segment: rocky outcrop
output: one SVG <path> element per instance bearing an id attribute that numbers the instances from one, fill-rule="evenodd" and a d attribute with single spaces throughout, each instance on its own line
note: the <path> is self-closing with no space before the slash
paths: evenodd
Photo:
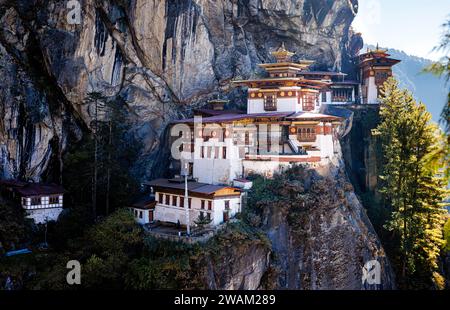
<path id="1" fill-rule="evenodd" d="M 267 221 L 265 225 L 265 229 L 272 243 L 273 255 L 276 259 L 272 263 L 279 269 L 278 288 L 285 289 L 300 289 L 323 290 L 349 289 L 353 290 L 368 289 L 391 289 L 395 287 L 394 275 L 388 259 L 379 239 L 368 218 L 365 210 L 356 196 L 351 185 L 348 181 L 343 169 L 332 168 L 326 175 L 318 178 L 311 173 L 311 187 L 307 190 L 306 195 L 314 198 L 305 200 L 304 204 L 293 209 L 276 206 L 269 208 L 266 214 Z M 376 284 L 363 281 L 363 266 L 370 261 L 377 261 L 380 265 L 380 283 Z"/>
<path id="2" fill-rule="evenodd" d="M 375 192 L 378 182 L 379 170 L 382 164 L 381 147 L 380 142 L 372 134 L 372 130 L 376 128 L 380 121 L 378 106 L 366 106 L 355 105 L 348 106 L 344 109 L 353 112 L 351 130 L 341 141 L 345 164 L 348 174 L 358 193 L 367 192 Z"/>
<path id="3" fill-rule="evenodd" d="M 37 180 L 51 173 L 57 176 L 62 164 L 57 162 L 67 143 L 67 139 L 77 140 L 82 132 L 89 129 L 92 117 L 91 107 L 83 102 L 88 92 L 99 91 L 110 97 L 121 96 L 128 102 L 129 119 L 133 124 L 133 134 L 144 143 L 139 169 L 140 177 L 150 177 L 162 173 L 160 166 L 162 137 L 167 124 L 172 120 L 190 113 L 191 108 L 220 93 L 231 99 L 234 105 L 242 105 L 242 91 L 230 88 L 230 80 L 241 77 L 246 78 L 258 74 L 257 63 L 269 61 L 269 52 L 284 42 L 288 48 L 296 52 L 298 57 L 316 60 L 318 69 L 327 68 L 348 71 L 352 65 L 350 60 L 361 39 L 348 30 L 357 8 L 357 0 L 290 0 L 286 1 L 266 0 L 144 0 L 122 1 L 80 0 L 81 24 L 69 24 L 67 17 L 68 13 L 75 14 L 65 1 L 0 1 L 0 38 L 4 83 L 0 85 L 3 96 L 0 106 L 2 115 L 0 126 L 1 177 L 25 177 Z"/>
<path id="4" fill-rule="evenodd" d="M 255 238 L 252 240 L 235 240 L 227 246 L 219 245 L 220 252 L 215 258 L 211 255 L 207 256 L 204 262 L 206 266 L 205 279 L 205 288 L 209 289 L 242 290 L 253 290 L 260 289 L 270 265 L 270 246 L 261 242 L 261 240 Z"/>

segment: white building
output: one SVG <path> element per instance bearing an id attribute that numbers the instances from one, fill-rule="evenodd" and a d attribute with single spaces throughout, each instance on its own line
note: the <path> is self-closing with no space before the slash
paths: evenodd
<path id="1" fill-rule="evenodd" d="M 224 110 L 225 100 L 210 100 L 210 109 L 197 110 L 194 118 L 177 121 L 172 128 L 172 134 L 178 139 L 173 142 L 180 145 L 180 156 L 181 166 L 189 166 L 190 176 L 202 183 L 231 185 L 235 179 L 245 178 L 250 174 L 255 173 L 271 176 L 275 172 L 294 163 L 311 164 L 322 163 L 332 158 L 335 154 L 335 144 L 337 137 L 337 130 L 342 120 L 339 116 L 321 114 L 322 104 L 320 97 L 321 91 L 330 87 L 331 83 L 328 76 L 321 74 L 313 74 L 307 70 L 312 62 L 306 60 L 296 63 L 290 61 L 291 53 L 282 48 L 272 54 L 278 59 L 276 63 L 263 64 L 259 65 L 267 71 L 267 77 L 256 79 L 234 81 L 234 85 L 247 86 L 247 113 Z"/>
<path id="2" fill-rule="evenodd" d="M 135 202 L 134 201 L 133 205 L 129 208 L 136 222 L 142 225 L 148 224 L 154 222 L 154 211 L 156 203 L 154 197 L 146 196 L 148 197 L 143 197 Z"/>
<path id="3" fill-rule="evenodd" d="M 367 52 L 359 56 L 359 78 L 361 86 L 361 91 L 362 103 L 367 104 L 377 104 L 379 103 L 378 99 L 380 94 L 380 89 L 387 79 L 392 76 L 392 67 L 401 61 L 390 57 L 386 50 L 381 49 L 377 47 L 374 51 L 368 49 Z"/>
<path id="4" fill-rule="evenodd" d="M 191 225 L 201 212 L 212 221 L 213 226 L 240 211 L 240 201 L 242 194 L 233 185 L 245 191 L 250 189 L 252 185 L 246 178 L 252 174 L 260 174 L 270 177 L 276 172 L 295 164 L 315 166 L 326 163 L 334 158 L 337 152 L 340 127 L 343 120 L 340 116 L 324 114 L 324 104 L 355 104 L 356 102 L 375 103 L 381 83 L 387 79 L 381 78 L 388 76 L 391 68 L 397 61 L 389 58 L 385 51 L 378 50 L 361 55 L 359 62 L 363 82 L 346 80 L 346 74 L 334 72 L 308 70 L 313 61 L 303 60 L 296 62 L 291 61 L 292 53 L 286 50 L 283 44 L 278 50 L 272 53 L 277 62 L 258 65 L 266 71 L 266 76 L 261 78 L 233 81 L 233 85 L 247 87 L 247 111 L 224 110 L 225 100 L 209 100 L 210 107 L 196 110 L 193 118 L 175 121 L 171 129 L 173 167 L 185 167 L 188 174 L 195 182 L 189 182 Z M 156 180 L 149 183 L 155 187 L 157 202 L 154 213 L 154 219 L 166 222 L 186 224 L 186 216 L 183 209 L 183 188 L 184 184 L 165 180 Z M 372 87 L 372 80 L 365 77 L 374 75 L 376 88 Z M 224 198 L 223 193 L 230 197 Z M 378 72 L 384 72 L 382 77 Z"/>
<path id="5" fill-rule="evenodd" d="M 210 225 L 217 225 L 227 221 L 241 211 L 241 204 L 242 192 L 237 188 L 226 186 L 211 185 L 190 180 L 188 183 L 188 198 L 189 220 L 191 226 L 195 226 L 201 216 L 206 219 L 210 220 Z M 156 221 L 186 225 L 186 210 L 184 207 L 184 197 L 185 184 L 183 179 L 179 178 L 173 179 L 157 179 L 145 184 L 152 187 L 156 200 L 154 212 L 154 220 Z"/>
<path id="6" fill-rule="evenodd" d="M 63 200 L 64 190 L 60 185 L 50 184 L 28 183 L 15 180 L 1 180 L 0 184 L 3 193 L 20 202 L 21 207 L 24 209 L 28 218 L 33 219 L 36 224 L 42 224 L 51 221 L 56 221 L 63 210 Z"/>

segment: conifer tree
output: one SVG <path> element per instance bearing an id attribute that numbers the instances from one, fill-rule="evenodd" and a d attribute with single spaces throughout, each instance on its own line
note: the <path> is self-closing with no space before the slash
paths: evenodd
<path id="1" fill-rule="evenodd" d="M 443 203 L 446 195 L 446 180 L 437 162 L 439 158 L 429 155 L 435 153 L 442 141 L 437 126 L 431 122 L 431 116 L 423 104 L 417 104 L 411 94 L 406 90 L 399 89 L 397 81 L 391 77 L 384 85 L 382 90 L 380 114 L 382 121 L 374 132 L 381 137 L 383 146 L 384 166 L 381 177 L 382 185 L 380 190 L 391 208 L 391 215 L 386 223 L 385 228 L 392 231 L 397 240 L 399 250 L 396 256 L 400 262 L 399 270 L 401 286 L 409 287 L 419 285 L 430 286 L 427 282 L 437 275 L 437 263 L 443 243 L 442 228 L 444 217 Z"/>

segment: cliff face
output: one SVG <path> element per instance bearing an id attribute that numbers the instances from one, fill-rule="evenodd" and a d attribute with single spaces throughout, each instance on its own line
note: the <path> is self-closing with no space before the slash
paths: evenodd
<path id="1" fill-rule="evenodd" d="M 55 176 L 62 165 L 60 158 L 68 143 L 78 140 L 83 132 L 90 129 L 92 108 L 82 102 L 88 92 L 99 91 L 111 97 L 120 96 L 126 99 L 134 133 L 145 145 L 139 164 L 142 178 L 163 173 L 160 167 L 162 137 L 165 127 L 170 121 L 188 113 L 192 107 L 220 93 L 229 97 L 236 106 L 242 103 L 242 91 L 230 88 L 230 80 L 240 77 L 247 78 L 258 73 L 256 64 L 270 60 L 269 53 L 283 42 L 300 57 L 317 60 L 317 68 L 350 70 L 352 66 L 350 59 L 361 43 L 361 38 L 350 33 L 349 27 L 356 12 L 357 0 L 290 0 L 286 1 L 266 0 L 163 0 L 103 1 L 81 0 L 81 24 L 68 24 L 66 1 L 20 1 L 0 1 L 0 44 L 2 76 L 0 110 L 0 141 L 0 177 L 27 177 L 38 181 L 50 171 Z"/>
<path id="2" fill-rule="evenodd" d="M 313 290 L 322 289 L 348 289 L 352 290 L 369 289 L 392 289 L 396 286 L 393 274 L 389 261 L 364 208 L 356 196 L 343 168 L 328 167 L 325 176 L 318 178 L 311 173 L 310 185 L 306 184 L 306 195 L 313 199 L 306 198 L 303 204 L 288 208 L 284 206 L 273 206 L 267 209 L 265 228 L 273 246 L 273 253 L 276 258 L 272 263 L 278 271 L 278 288 L 285 289 L 309 289 Z M 380 285 L 371 285 L 363 280 L 363 265 L 372 260 L 376 260 L 381 266 Z"/>

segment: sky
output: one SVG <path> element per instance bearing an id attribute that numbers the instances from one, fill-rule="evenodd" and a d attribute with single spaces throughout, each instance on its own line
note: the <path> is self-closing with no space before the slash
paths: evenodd
<path id="1" fill-rule="evenodd" d="M 365 43 L 376 45 L 378 42 L 380 46 L 402 50 L 408 54 L 430 59 L 436 60 L 445 55 L 441 52 L 433 52 L 433 48 L 439 44 L 442 33 L 442 29 L 441 25 L 450 18 L 450 0 L 359 0 L 359 11 L 352 25 L 357 32 L 362 32 Z"/>

